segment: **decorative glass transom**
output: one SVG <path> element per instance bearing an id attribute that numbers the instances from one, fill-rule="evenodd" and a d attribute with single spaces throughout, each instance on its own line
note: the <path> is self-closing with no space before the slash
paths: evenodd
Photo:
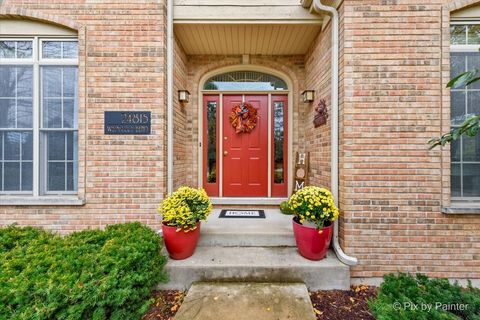
<path id="1" fill-rule="evenodd" d="M 230 72 L 217 75 L 208 79 L 204 86 L 204 90 L 234 91 L 260 91 L 283 90 L 287 90 L 288 88 L 286 83 L 281 79 L 273 75 L 252 71 L 236 71 L 234 72 Z"/>

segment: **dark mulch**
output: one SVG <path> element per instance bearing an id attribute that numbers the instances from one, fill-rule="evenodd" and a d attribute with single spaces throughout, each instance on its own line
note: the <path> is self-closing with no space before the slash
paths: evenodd
<path id="1" fill-rule="evenodd" d="M 362 286 L 352 286 L 351 291 L 334 290 L 310 292 L 310 296 L 317 316 L 317 320 L 376 320 L 370 312 L 367 304 L 367 300 L 376 297 L 376 287 Z"/>
<path id="2" fill-rule="evenodd" d="M 155 291 L 153 294 L 154 302 L 151 306 L 147 312 L 143 317 L 142 320 L 173 320 L 173 318 L 180 306 L 186 293 L 185 292 L 168 290 L 169 291 Z"/>

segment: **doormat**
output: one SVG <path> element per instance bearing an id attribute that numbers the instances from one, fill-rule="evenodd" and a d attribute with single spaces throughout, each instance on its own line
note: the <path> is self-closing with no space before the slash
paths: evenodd
<path id="1" fill-rule="evenodd" d="M 219 218 L 259 218 L 264 219 L 266 218 L 264 210 L 222 210 L 220 214 Z"/>

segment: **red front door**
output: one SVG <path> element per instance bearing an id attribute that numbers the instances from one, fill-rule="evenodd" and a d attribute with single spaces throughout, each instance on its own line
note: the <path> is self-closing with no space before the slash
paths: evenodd
<path id="1" fill-rule="evenodd" d="M 243 95 L 225 95 L 223 98 L 223 135 L 220 142 L 223 143 L 223 158 L 223 196 L 228 197 L 264 197 L 268 196 L 268 95 L 245 95 L 244 100 L 258 110 L 259 119 L 256 127 L 250 133 L 237 133 L 231 124 L 229 118 L 233 108 L 243 102 Z"/>

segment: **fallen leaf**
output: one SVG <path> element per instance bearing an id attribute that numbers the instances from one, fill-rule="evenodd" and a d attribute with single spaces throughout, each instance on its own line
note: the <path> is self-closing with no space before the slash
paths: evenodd
<path id="1" fill-rule="evenodd" d="M 171 307 L 171 311 L 174 312 L 176 312 L 178 308 L 178 305 L 175 304 L 175 305 Z"/>
<path id="2" fill-rule="evenodd" d="M 217 296 L 212 299 L 216 301 L 218 300 L 218 296 Z"/>
<path id="3" fill-rule="evenodd" d="M 349 298 L 352 303 L 355 303 L 355 300 L 351 297 Z"/>
<path id="4" fill-rule="evenodd" d="M 271 311 L 271 308 L 267 308 L 267 311 Z"/>
<path id="5" fill-rule="evenodd" d="M 322 315 L 323 313 L 323 312 L 318 310 L 314 308 L 314 312 L 318 315 Z"/>

